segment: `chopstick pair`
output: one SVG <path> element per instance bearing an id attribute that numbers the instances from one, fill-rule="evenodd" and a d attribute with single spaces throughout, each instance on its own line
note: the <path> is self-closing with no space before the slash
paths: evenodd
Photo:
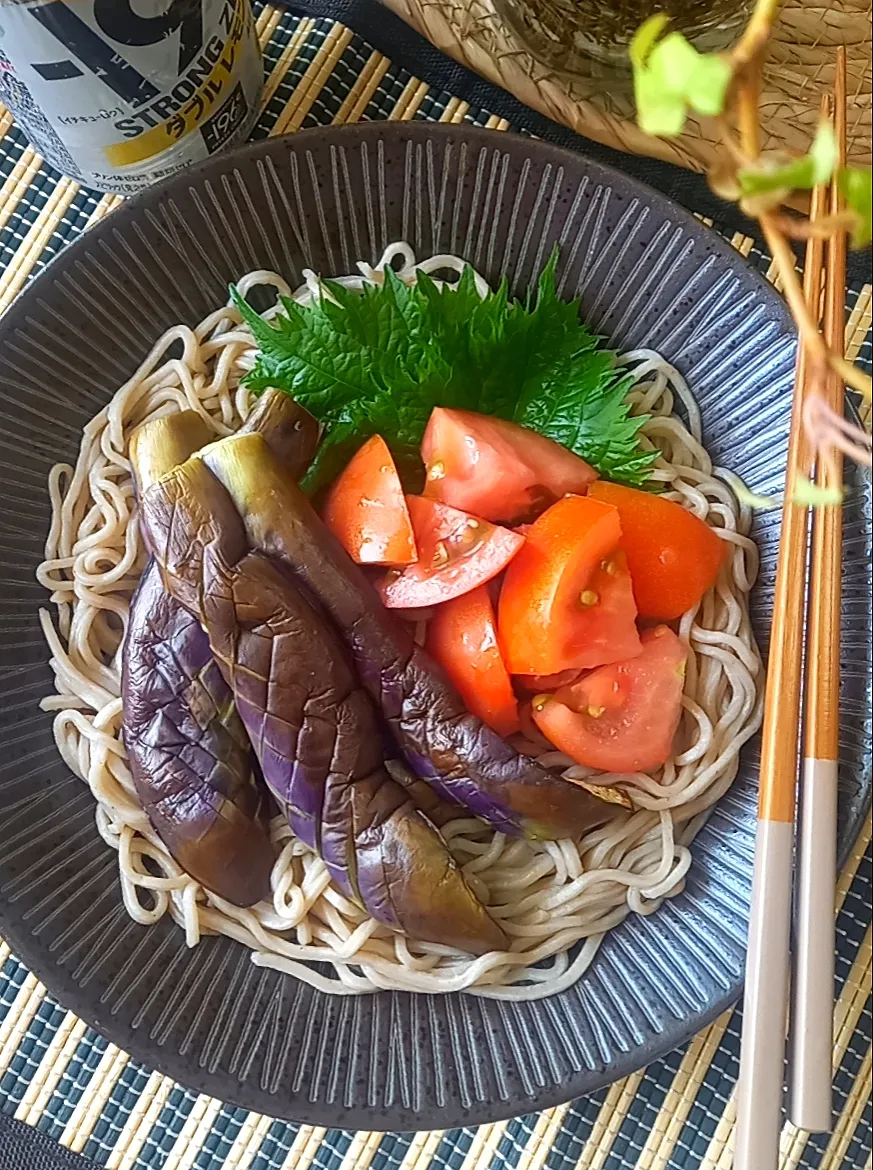
<path id="1" fill-rule="evenodd" d="M 789 1117 L 800 1128 L 825 1132 L 831 1128 L 835 932 L 836 838 L 842 518 L 839 506 L 815 509 L 813 525 L 805 688 L 803 670 L 809 541 L 809 509 L 793 500 L 801 476 L 811 476 L 815 457 L 804 430 L 804 407 L 812 393 L 819 393 L 828 405 L 842 414 L 843 382 L 815 362 L 801 340 L 797 362 L 767 678 L 760 772 L 760 786 L 738 1095 L 734 1170 L 777 1170 L 782 1114 L 786 1021 L 788 1007 L 800 714 L 805 714 L 800 834 L 797 840 L 796 963 L 790 1023 L 792 1052 Z M 830 348 L 844 352 L 845 238 L 828 242 L 812 237 L 805 252 L 804 293 L 813 319 L 822 321 L 822 271 L 825 275 L 824 330 Z M 845 157 L 846 119 L 846 64 L 843 50 L 838 53 L 833 116 L 841 163 Z M 811 221 L 841 209 L 836 181 L 813 192 Z M 827 489 L 842 487 L 842 468 L 837 457 L 815 463 L 816 484 Z"/>

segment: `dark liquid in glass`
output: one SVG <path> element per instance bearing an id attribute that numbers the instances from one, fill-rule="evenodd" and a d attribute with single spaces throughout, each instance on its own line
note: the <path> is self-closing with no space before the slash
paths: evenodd
<path id="1" fill-rule="evenodd" d="M 495 0 L 495 7 L 522 44 L 545 66 L 564 72 L 586 74 L 591 61 L 629 72 L 628 47 L 637 28 L 655 12 L 665 12 L 671 19 L 671 28 L 682 31 L 701 52 L 723 50 L 734 41 L 749 12 L 748 0 L 662 0 L 658 3 L 647 0 Z"/>

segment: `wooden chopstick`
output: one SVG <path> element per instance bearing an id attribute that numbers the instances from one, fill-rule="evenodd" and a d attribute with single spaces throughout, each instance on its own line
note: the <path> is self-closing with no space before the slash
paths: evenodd
<path id="1" fill-rule="evenodd" d="M 789 993 L 789 968 L 795 813 L 808 550 L 808 507 L 793 502 L 799 475 L 809 475 L 811 456 L 803 425 L 803 406 L 811 389 L 824 375 L 801 341 L 796 366 L 782 522 L 778 558 L 763 722 L 758 816 L 753 877 L 740 1064 L 734 1170 L 776 1170 L 779 1153 L 786 1022 Z M 811 237 L 806 250 L 804 293 L 814 320 L 820 320 L 824 241 Z M 825 210 L 828 192 L 822 186 L 813 192 L 811 220 L 820 219 Z"/>
<path id="2" fill-rule="evenodd" d="M 801 786 L 796 923 L 796 957 L 791 1019 L 791 1083 L 788 1116 L 799 1129 L 824 1133 L 832 1128 L 832 1062 L 833 1042 L 837 801 L 837 765 L 839 750 L 839 707 L 842 545 L 842 508 L 828 505 L 814 512 L 808 625 L 804 752 Z M 823 332 L 831 350 L 843 355 L 845 334 L 846 240 L 842 231 L 828 243 Z M 834 122 L 840 165 L 844 165 L 846 150 L 846 55 L 843 47 L 838 51 L 834 97 Z M 842 464 L 838 451 L 829 460 L 819 459 L 816 466 L 816 484 L 827 489 L 842 489 Z M 843 384 L 833 373 L 826 379 L 824 400 L 837 413 L 843 412 Z M 838 215 L 842 205 L 836 178 L 831 183 L 829 212 Z"/>

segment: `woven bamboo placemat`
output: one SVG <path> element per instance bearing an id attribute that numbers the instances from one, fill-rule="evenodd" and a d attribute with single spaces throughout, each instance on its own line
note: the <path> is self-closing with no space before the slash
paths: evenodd
<path id="1" fill-rule="evenodd" d="M 84 1170 L 91 1162 L 62 1159 L 51 1139 L 111 1170 L 637 1170 L 730 1170 L 739 1038 L 739 1013 L 727 1013 L 688 1045 L 605 1091 L 573 1104 L 489 1126 L 416 1134 L 371 1134 L 293 1125 L 244 1111 L 188 1090 L 133 1060 L 58 1004 L 0 941 L 0 1170 Z M 256 136 L 361 119 L 432 119 L 510 129 L 508 121 L 430 85 L 377 51 L 348 28 L 328 19 L 297 16 L 258 4 L 258 28 L 265 55 L 268 89 Z M 841 877 L 838 890 L 838 992 L 834 1054 L 838 1125 L 833 1135 L 813 1138 L 785 1126 L 781 1170 L 871 1170 L 871 857 L 870 817 Z M 116 207 L 117 199 L 90 192 L 47 167 L 0 108 L 0 309 L 5 308 L 36 272 L 68 242 Z M 871 286 L 858 281 L 847 297 L 847 337 L 850 356 L 871 362 Z M 769 274 L 769 259 L 750 238 L 715 225 L 758 267 Z"/>

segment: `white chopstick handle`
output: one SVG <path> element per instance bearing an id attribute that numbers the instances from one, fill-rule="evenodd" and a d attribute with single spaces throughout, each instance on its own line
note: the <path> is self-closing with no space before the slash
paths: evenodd
<path id="1" fill-rule="evenodd" d="M 789 985 L 789 959 L 794 839 L 794 823 L 760 819 L 757 827 L 741 1049 L 734 1170 L 777 1170 L 782 1116 L 784 1054 Z"/>
<path id="2" fill-rule="evenodd" d="M 801 822 L 798 864 L 796 962 L 792 1004 L 791 1087 L 788 1116 L 798 1128 L 813 1132 L 828 1132 L 832 1127 L 832 1069 L 835 961 L 835 909 L 837 790 L 837 762 L 831 760 L 805 759 L 801 791 Z"/>

